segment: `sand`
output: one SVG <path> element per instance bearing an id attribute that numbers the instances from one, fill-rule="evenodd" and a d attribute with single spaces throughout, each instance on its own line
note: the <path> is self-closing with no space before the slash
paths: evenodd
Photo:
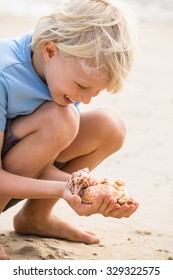
<path id="1" fill-rule="evenodd" d="M 140 204 L 138 211 L 131 217 L 127 219 L 121 219 L 105 218 L 99 215 L 94 215 L 90 217 L 78 217 L 62 199 L 53 211 L 68 221 L 81 227 L 97 233 L 101 238 L 101 243 L 97 245 L 88 245 L 61 240 L 14 234 L 12 222 L 13 216 L 21 207 L 22 202 L 0 216 L 0 222 L 1 231 L 0 239 L 10 259 L 15 260 L 32 260 L 36 259 L 41 260 L 49 259 L 70 260 L 88 259 L 99 260 L 164 260 L 173 259 L 173 206 L 172 202 L 173 194 L 173 178 L 172 173 L 173 159 L 173 132 L 172 128 L 173 118 L 173 81 L 172 77 L 173 69 L 173 38 L 172 34 L 173 22 L 169 21 L 159 22 L 146 21 L 140 24 L 142 46 L 137 55 L 132 74 L 129 78 L 127 84 L 119 95 L 112 96 L 104 93 L 95 99 L 88 107 L 94 107 L 107 106 L 117 108 L 125 119 L 127 130 L 127 136 L 124 145 L 120 151 L 107 159 L 93 171 L 92 175 L 99 178 L 108 177 L 112 179 L 124 178 L 129 192 Z M 36 17 L 30 18 L 0 15 L 0 37 L 19 35 L 32 29 L 37 21 Z"/>

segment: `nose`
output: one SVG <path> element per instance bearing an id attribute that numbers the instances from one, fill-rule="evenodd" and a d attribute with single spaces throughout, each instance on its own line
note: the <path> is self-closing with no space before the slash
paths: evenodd
<path id="1" fill-rule="evenodd" d="M 82 103 L 87 104 L 89 104 L 92 98 L 93 97 L 97 96 L 99 94 L 99 90 L 98 92 L 88 91 L 90 90 L 83 92 L 81 95 L 81 99 Z"/>
<path id="2" fill-rule="evenodd" d="M 92 98 L 93 97 L 88 95 L 86 94 L 82 96 L 81 99 L 82 103 L 87 104 L 89 104 Z"/>

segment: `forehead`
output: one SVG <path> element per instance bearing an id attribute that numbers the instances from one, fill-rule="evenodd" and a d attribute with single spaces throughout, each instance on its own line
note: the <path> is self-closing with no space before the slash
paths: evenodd
<path id="1" fill-rule="evenodd" d="M 82 64 L 77 61 L 68 61 L 68 67 L 72 69 L 71 76 L 76 82 L 78 82 L 82 83 L 83 86 L 90 87 L 94 87 L 100 89 L 106 88 L 106 87 L 110 81 L 110 75 L 109 75 L 107 70 L 103 68 L 98 69 L 81 65 Z"/>

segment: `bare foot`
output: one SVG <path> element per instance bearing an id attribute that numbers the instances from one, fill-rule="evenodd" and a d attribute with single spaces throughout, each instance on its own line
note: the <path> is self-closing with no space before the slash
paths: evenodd
<path id="1" fill-rule="evenodd" d="M 22 213 L 22 209 L 14 218 L 14 228 L 17 233 L 24 234 L 29 234 L 38 236 L 49 237 L 57 238 L 77 242 L 82 242 L 88 244 L 95 244 L 100 242 L 100 238 L 96 235 L 95 234 L 75 227 L 65 222 L 60 220 L 56 217 L 52 215 L 48 218 L 46 220 L 44 219 L 38 222 L 39 221 L 33 220 L 28 222 L 28 220 Z"/>
<path id="2" fill-rule="evenodd" d="M 2 245 L 0 243 L 0 260 L 8 260 L 8 258 L 6 254 Z"/>

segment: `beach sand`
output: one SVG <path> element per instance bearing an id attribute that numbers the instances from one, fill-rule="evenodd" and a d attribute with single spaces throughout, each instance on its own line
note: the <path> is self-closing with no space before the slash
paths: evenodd
<path id="1" fill-rule="evenodd" d="M 54 212 L 69 222 L 96 233 L 101 237 L 101 243 L 97 245 L 89 245 L 47 238 L 19 235 L 14 233 L 12 224 L 13 216 L 21 206 L 22 202 L 0 216 L 0 222 L 1 231 L 0 239 L 10 259 L 14 260 L 41 259 L 79 260 L 83 259 L 94 260 L 164 260 L 173 259 L 173 205 L 172 201 L 173 195 L 173 178 L 172 173 L 173 159 L 173 132 L 172 128 L 173 118 L 173 80 L 172 76 L 173 70 L 173 38 L 172 34 L 173 22 L 152 22 L 147 21 L 140 24 L 142 46 L 137 55 L 132 75 L 128 78 L 128 82 L 120 94 L 116 95 L 102 94 L 91 102 L 91 107 L 107 106 L 117 108 L 126 120 L 127 134 L 124 145 L 120 151 L 107 159 L 92 172 L 93 176 L 100 178 L 107 177 L 114 180 L 121 178 L 125 180 L 129 194 L 139 201 L 140 207 L 134 215 L 127 219 L 121 219 L 105 218 L 99 215 L 94 215 L 90 217 L 78 217 L 62 199 L 55 207 Z M 34 28 L 37 19 L 26 17 L 0 16 L 0 38 L 19 35 Z"/>

